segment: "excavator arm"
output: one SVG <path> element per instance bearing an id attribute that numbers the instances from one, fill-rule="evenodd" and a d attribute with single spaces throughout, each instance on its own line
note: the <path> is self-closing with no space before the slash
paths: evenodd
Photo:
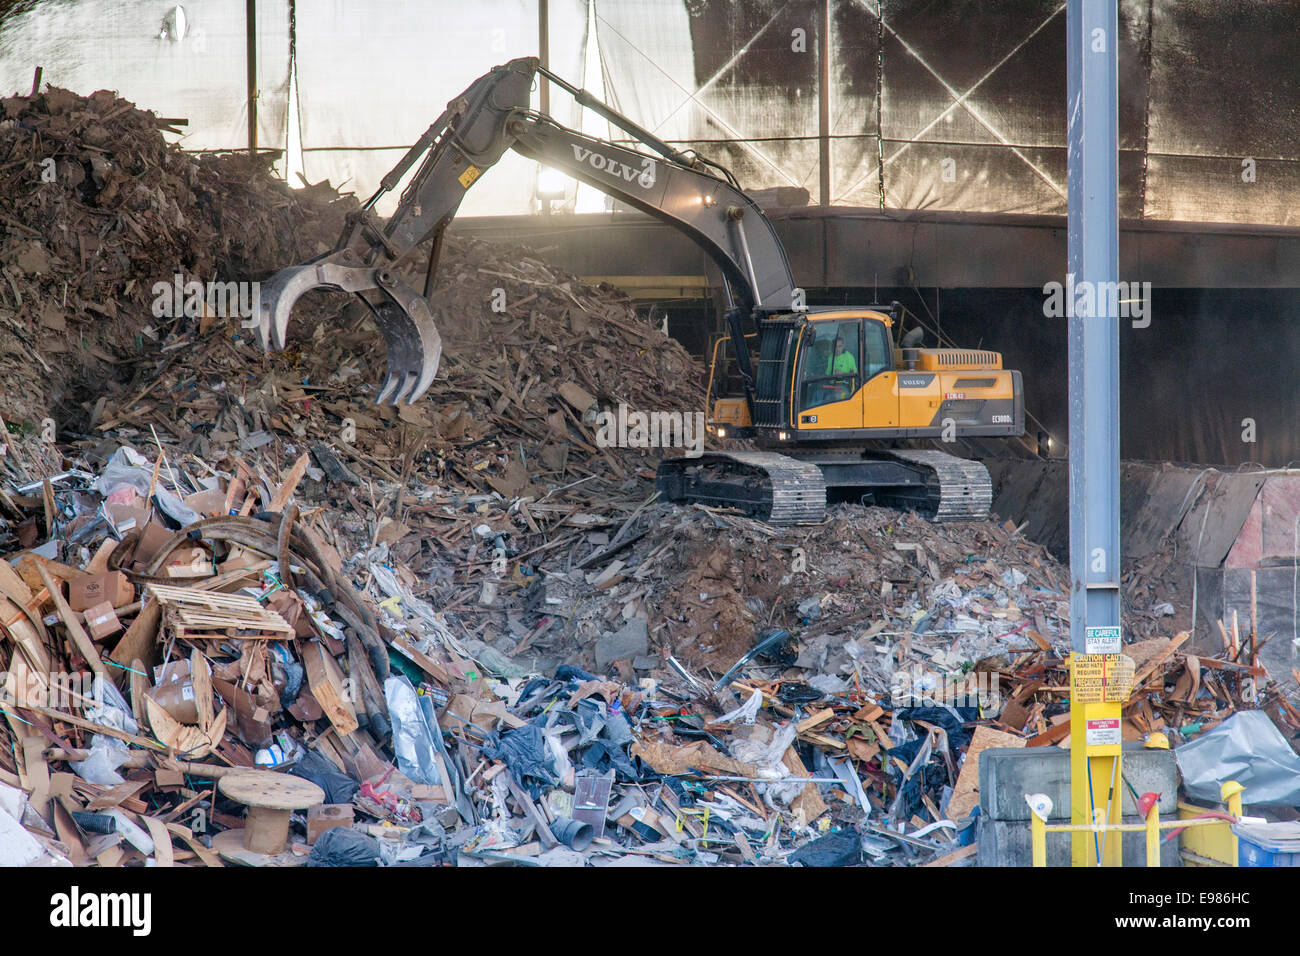
<path id="1" fill-rule="evenodd" d="M 752 401 L 753 382 L 740 321 L 744 316 L 793 308 L 795 289 L 785 252 L 769 220 L 725 169 L 679 151 L 540 66 L 536 58 L 520 58 L 493 69 L 456 98 L 384 178 L 375 194 L 351 218 L 334 250 L 307 263 L 282 270 L 262 285 L 257 328 L 264 349 L 282 349 L 294 302 L 314 288 L 356 293 L 372 312 L 387 346 L 388 373 L 376 402 L 394 404 L 414 402 L 430 387 L 438 368 L 442 345 L 427 297 L 433 287 L 442 236 L 469 188 L 510 149 L 566 174 L 680 229 L 700 246 L 722 270 L 733 302 L 727 320 L 743 360 L 741 373 Z M 528 107 L 532 85 L 539 74 L 571 93 L 580 104 L 593 109 L 652 152 L 647 153 L 577 132 Z M 430 237 L 434 238 L 423 294 L 403 282 L 394 268 L 412 249 Z M 380 197 L 394 189 L 418 161 L 419 166 L 404 191 L 394 214 L 384 223 L 372 211 Z"/>

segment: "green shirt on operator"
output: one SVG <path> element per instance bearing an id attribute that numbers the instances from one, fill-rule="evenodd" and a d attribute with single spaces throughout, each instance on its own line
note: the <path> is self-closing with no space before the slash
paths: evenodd
<path id="1" fill-rule="evenodd" d="M 828 358 L 827 375 L 849 375 L 856 374 L 857 368 L 855 357 L 850 352 L 841 351 Z M 842 348 L 841 342 L 835 343 Z"/>

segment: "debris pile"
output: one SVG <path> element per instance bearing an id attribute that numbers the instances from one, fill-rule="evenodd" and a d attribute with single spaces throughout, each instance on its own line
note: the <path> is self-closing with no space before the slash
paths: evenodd
<path id="1" fill-rule="evenodd" d="M 258 280 L 282 266 L 327 251 L 355 200 L 341 197 L 327 184 L 293 191 L 267 171 L 267 160 L 240 153 L 192 155 L 166 143 L 158 118 L 105 90 L 87 97 L 49 86 L 41 94 L 0 99 L 0 380 L 5 390 L 5 414 L 9 421 L 67 416 L 60 406 L 128 373 L 120 363 L 141 351 L 159 349 L 156 283 L 227 280 Z"/>
<path id="2" fill-rule="evenodd" d="M 589 287 L 518 249 L 448 240 L 433 297 L 447 351 L 429 398 L 399 410 L 371 405 L 383 353 L 370 319 L 340 296 L 304 300 L 286 352 L 265 357 L 235 316 L 150 314 L 143 276 L 262 274 L 317 252 L 324 223 L 348 207 L 326 185 L 307 195 L 282 190 L 260 166 L 189 157 L 163 146 L 150 116 L 104 94 L 85 99 L 54 91 L 3 102 L 5 147 L 28 164 L 50 143 L 86 177 L 43 196 L 3 193 L 3 318 L 22 376 L 57 337 L 109 364 L 95 391 L 7 406 L 0 437 L 0 863 L 294 865 L 968 864 L 972 860 L 979 752 L 985 747 L 1061 744 L 1068 730 L 1066 573 L 1044 549 L 997 522 L 932 525 L 912 514 L 839 504 L 818 527 L 774 528 L 725 509 L 665 505 L 652 490 L 652 453 L 600 440 L 599 415 L 619 407 L 692 413 L 703 405 L 701 368 L 614 289 Z M 1300 718 L 1253 656 L 1261 640 L 1226 637 L 1222 654 L 1195 657 L 1155 619 L 1134 647 L 1137 692 L 1125 713 L 1128 739 L 1156 730 L 1191 738 L 1242 708 L 1263 707 L 1290 739 Z M 69 282 L 64 329 L 41 320 Z"/>
<path id="3" fill-rule="evenodd" d="M 972 859 L 975 755 L 982 747 L 1057 743 L 1065 725 L 1061 570 L 1040 547 L 995 524 L 932 525 L 913 515 L 842 504 L 820 528 L 774 528 L 722 510 L 660 505 L 651 494 L 607 532 L 584 529 L 545 560 L 514 561 L 496 583 L 521 601 L 515 616 L 472 601 L 450 611 L 391 549 L 331 531 L 346 509 L 307 495 L 309 453 L 269 475 L 257 464 L 227 473 L 157 444 L 152 458 L 124 445 L 94 472 L 74 467 L 54 473 L 48 445 L 12 438 L 5 461 L 50 469 L 42 481 L 13 487 L 6 506 L 26 512 L 40 542 L 0 563 L 5 635 L 0 784 L 19 792 L 26 857 L 112 865 L 153 858 L 158 865 L 429 864 L 617 865 L 637 860 L 689 864 L 960 863 Z M 1242 703 L 1237 676 L 1263 670 L 1178 654 L 1185 635 L 1139 653 L 1139 694 L 1127 714 L 1132 733 L 1221 719 Z M 321 477 L 326 493 L 347 495 L 353 487 Z M 497 618 L 506 640 L 484 641 Z M 1181 685 L 1194 669 L 1200 690 Z"/>

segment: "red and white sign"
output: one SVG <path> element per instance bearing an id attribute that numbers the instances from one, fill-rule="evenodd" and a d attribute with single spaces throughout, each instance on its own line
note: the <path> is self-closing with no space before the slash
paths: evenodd
<path id="1" fill-rule="evenodd" d="M 1103 718 L 1086 720 L 1085 737 L 1086 744 L 1090 746 L 1121 745 L 1122 739 L 1121 722 L 1119 718 Z"/>

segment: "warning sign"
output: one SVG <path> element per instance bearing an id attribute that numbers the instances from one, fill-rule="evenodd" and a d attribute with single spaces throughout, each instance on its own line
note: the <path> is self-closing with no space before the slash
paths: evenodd
<path id="1" fill-rule="evenodd" d="M 1131 692 L 1135 671 L 1135 663 L 1132 658 L 1121 654 L 1096 654 L 1080 655 L 1076 654 L 1071 657 L 1073 695 L 1072 700 L 1083 703 L 1126 702 Z"/>
<path id="2" fill-rule="evenodd" d="M 1085 650 L 1087 654 L 1119 654 L 1122 649 L 1121 636 L 1119 626 L 1091 626 L 1085 628 Z"/>
<path id="3" fill-rule="evenodd" d="M 1085 741 L 1088 746 L 1120 745 L 1122 741 L 1121 720 L 1116 718 L 1087 719 L 1085 731 Z"/>

